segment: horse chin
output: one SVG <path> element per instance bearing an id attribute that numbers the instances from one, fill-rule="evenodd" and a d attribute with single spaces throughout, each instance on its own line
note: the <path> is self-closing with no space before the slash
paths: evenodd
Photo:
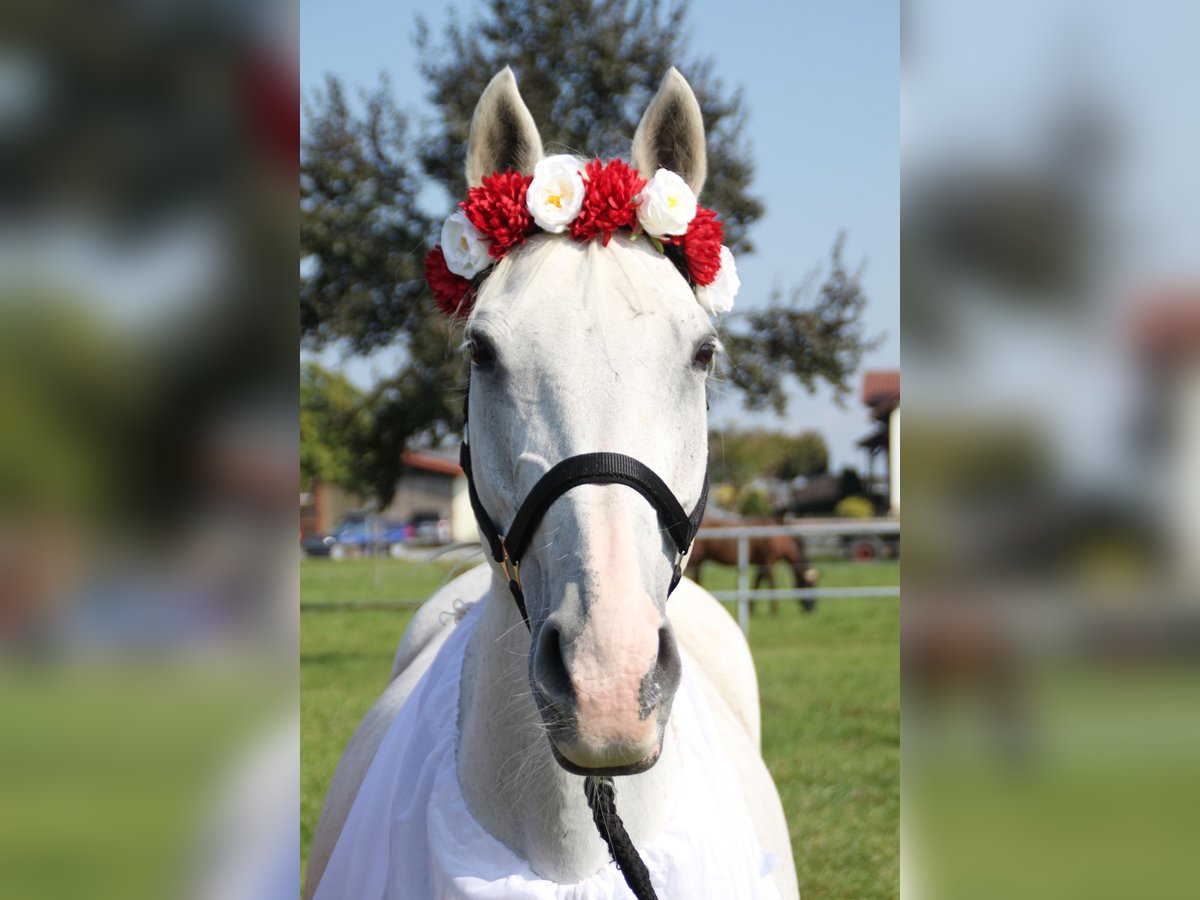
<path id="1" fill-rule="evenodd" d="M 661 756 L 662 746 L 661 737 L 655 747 L 647 755 L 628 763 L 617 764 L 583 765 L 570 758 L 556 743 L 552 736 L 549 740 L 550 747 L 555 760 L 567 772 L 582 776 L 622 776 L 639 774 L 648 770 L 656 764 Z"/>
<path id="2" fill-rule="evenodd" d="M 544 699 L 535 690 L 535 697 L 541 710 L 546 727 L 546 734 L 553 757 L 561 768 L 575 775 L 617 776 L 637 774 L 649 770 L 657 763 L 662 753 L 664 730 L 660 719 L 646 742 L 624 741 L 598 741 L 580 737 L 578 721 L 573 717 L 550 712 Z M 665 711 L 660 709 L 650 714 L 657 716 Z"/>

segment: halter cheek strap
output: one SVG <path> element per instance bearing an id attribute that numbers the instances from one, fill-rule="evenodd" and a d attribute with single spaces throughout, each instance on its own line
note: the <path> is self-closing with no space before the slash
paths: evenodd
<path id="1" fill-rule="evenodd" d="M 480 500 L 473 476 L 469 444 L 464 440 L 460 450 L 460 464 L 467 478 L 469 498 L 480 530 L 494 558 L 502 567 L 526 626 L 530 625 L 519 576 L 520 563 L 533 535 L 549 507 L 567 491 L 584 484 L 621 484 L 635 489 L 655 507 L 660 522 L 672 539 L 677 551 L 668 595 L 675 589 L 682 577 L 681 564 L 700 526 L 707 500 L 708 484 L 708 466 L 707 461 L 701 496 L 690 515 L 683 508 L 667 485 L 652 469 L 633 457 L 613 452 L 596 452 L 573 456 L 558 463 L 541 477 L 520 506 L 506 535 L 500 533 Z"/>

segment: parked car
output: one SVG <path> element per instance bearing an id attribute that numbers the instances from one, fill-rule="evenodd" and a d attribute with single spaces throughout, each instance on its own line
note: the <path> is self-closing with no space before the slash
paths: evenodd
<path id="1" fill-rule="evenodd" d="M 413 533 L 410 539 L 411 543 L 423 545 L 434 545 L 448 543 L 451 539 L 451 530 L 449 521 L 441 517 L 435 512 L 418 512 L 413 515 L 411 522 Z"/>
<path id="2" fill-rule="evenodd" d="M 379 553 L 388 553 L 412 539 L 415 533 L 412 524 L 394 520 L 374 520 L 366 518 L 355 517 L 340 520 L 331 530 L 320 535 L 311 536 L 302 541 L 302 551 L 309 556 L 326 556 L 338 560 L 353 556 L 367 556 Z"/>

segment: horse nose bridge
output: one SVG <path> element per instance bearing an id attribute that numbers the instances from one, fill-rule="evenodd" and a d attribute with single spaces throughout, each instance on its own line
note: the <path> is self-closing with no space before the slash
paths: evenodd
<path id="1" fill-rule="evenodd" d="M 662 557 L 655 514 L 635 491 L 615 485 L 586 485 L 564 495 L 558 515 L 570 520 L 571 540 L 566 548 L 559 542 L 569 526 L 560 519 L 555 546 L 560 548 L 557 566 L 559 602 L 547 622 L 555 628 L 563 662 L 575 678 L 590 681 L 609 679 L 619 674 L 640 680 L 657 654 L 660 630 L 666 626 L 658 583 L 657 572 L 644 564 L 642 544 L 654 542 L 653 552 Z M 638 511 L 638 503 L 648 508 Z"/>
<path id="2" fill-rule="evenodd" d="M 651 757 L 682 674 L 675 636 L 664 614 L 666 580 L 644 559 L 653 552 L 665 566 L 655 510 L 635 491 L 619 485 L 586 485 L 559 498 L 557 546 L 569 524 L 571 543 L 561 551 L 549 580 L 558 599 L 535 638 L 531 672 L 538 704 L 562 754 L 581 766 L 624 765 Z"/>
<path id="3" fill-rule="evenodd" d="M 584 582 L 589 588 L 614 587 L 613 581 L 627 581 L 629 590 L 636 584 L 646 590 L 654 583 L 647 575 L 655 569 L 654 561 L 661 559 L 665 533 L 661 526 L 656 508 L 636 488 L 623 484 L 582 484 L 565 493 L 549 510 L 546 517 L 553 533 L 571 535 L 572 553 L 577 558 Z"/>

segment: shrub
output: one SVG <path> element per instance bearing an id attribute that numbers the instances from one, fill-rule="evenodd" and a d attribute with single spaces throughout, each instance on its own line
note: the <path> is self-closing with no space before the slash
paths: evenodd
<path id="1" fill-rule="evenodd" d="M 834 512 L 836 517 L 847 518 L 868 519 L 874 517 L 875 511 L 871 502 L 863 496 L 847 496 L 837 503 Z"/>
<path id="2" fill-rule="evenodd" d="M 764 493 L 758 490 L 752 490 L 747 492 L 740 505 L 740 513 L 744 516 L 767 516 L 771 514 L 771 507 Z"/>

